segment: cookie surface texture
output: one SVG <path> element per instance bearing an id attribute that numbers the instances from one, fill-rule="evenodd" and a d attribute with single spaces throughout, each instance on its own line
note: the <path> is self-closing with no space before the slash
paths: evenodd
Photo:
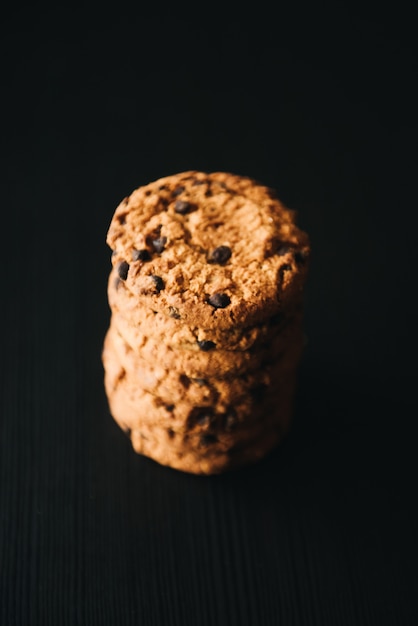
<path id="1" fill-rule="evenodd" d="M 304 281 L 309 250 L 308 237 L 294 224 L 294 213 L 285 207 L 270 189 L 247 178 L 225 173 L 208 174 L 191 171 L 161 179 L 136 190 L 117 207 L 108 231 L 107 242 L 113 252 L 112 263 L 121 279 L 140 302 L 152 309 L 184 321 L 189 325 L 206 329 L 226 329 L 254 324 L 281 311 L 300 294 Z"/>

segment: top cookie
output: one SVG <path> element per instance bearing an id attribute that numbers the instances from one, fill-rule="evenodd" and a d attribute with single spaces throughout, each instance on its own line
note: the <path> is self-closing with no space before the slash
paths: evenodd
<path id="1" fill-rule="evenodd" d="M 137 189 L 117 206 L 105 240 L 112 250 L 112 264 L 128 288 L 142 304 L 195 327 L 225 329 L 258 323 L 275 314 L 284 311 L 301 295 L 306 275 L 310 249 L 308 236 L 295 224 L 295 213 L 280 202 L 274 191 L 249 178 L 221 172 L 209 173 L 189 171 L 162 178 Z"/>

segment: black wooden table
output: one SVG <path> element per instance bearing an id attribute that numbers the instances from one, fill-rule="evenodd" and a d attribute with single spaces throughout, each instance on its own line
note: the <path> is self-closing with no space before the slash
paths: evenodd
<path id="1" fill-rule="evenodd" d="M 201 21 L 173 13 L 145 18 L 115 9 L 98 15 L 61 9 L 13 8 L 6 17 L 2 47 L 4 95 L 2 225 L 0 479 L 0 625 L 172 626 L 368 625 L 412 626 L 418 623 L 415 400 L 416 360 L 414 296 L 416 253 L 414 222 L 416 210 L 414 151 L 417 136 L 416 108 L 410 79 L 417 61 L 409 20 L 365 11 L 357 17 L 347 8 L 333 14 L 331 29 L 318 13 L 287 13 L 277 23 L 267 13 Z M 313 259 L 306 291 L 307 347 L 300 371 L 293 429 L 284 444 L 258 465 L 213 478 L 182 474 L 137 455 L 110 416 L 104 394 L 101 349 L 110 316 L 105 291 L 110 262 L 104 236 L 117 203 L 138 185 L 183 169 L 224 170 L 252 176 L 276 188 L 284 202 L 298 210 L 300 223 L 312 235 Z"/>

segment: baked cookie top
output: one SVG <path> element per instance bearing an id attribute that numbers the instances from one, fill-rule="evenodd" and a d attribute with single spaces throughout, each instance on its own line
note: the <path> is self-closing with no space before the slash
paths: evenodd
<path id="1" fill-rule="evenodd" d="M 207 173 L 196 171 L 187 171 L 162 178 L 137 189 L 117 206 L 110 224 L 106 241 L 112 251 L 112 264 L 121 279 L 140 302 L 151 308 L 196 327 L 225 329 L 257 323 L 285 309 L 289 300 L 300 297 L 306 274 L 310 249 L 308 235 L 295 224 L 295 212 L 285 207 L 272 190 L 249 178 L 222 172 Z"/>

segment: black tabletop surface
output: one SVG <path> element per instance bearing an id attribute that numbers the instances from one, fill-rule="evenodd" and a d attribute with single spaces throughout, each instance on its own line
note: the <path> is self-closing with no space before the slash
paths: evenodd
<path id="1" fill-rule="evenodd" d="M 16 6 L 4 14 L 2 41 L 2 227 L 0 477 L 0 625 L 148 626 L 413 625 L 418 623 L 416 476 L 416 345 L 414 292 L 416 287 L 416 50 L 412 17 L 402 6 L 379 11 L 342 2 L 325 10 L 299 6 L 225 14 L 225 8 L 196 7 L 194 12 L 156 6 L 132 13 L 118 5 L 94 13 L 73 7 Z M 306 350 L 300 369 L 293 428 L 285 443 L 257 465 L 219 476 L 200 477 L 177 472 L 138 455 L 110 417 L 104 392 L 101 347 L 110 317 L 105 290 L 111 257 L 104 238 L 116 204 L 137 186 L 185 169 L 224 170 L 253 177 L 275 188 L 284 202 L 298 212 L 300 225 L 310 233 L 313 253 L 305 300 Z"/>

